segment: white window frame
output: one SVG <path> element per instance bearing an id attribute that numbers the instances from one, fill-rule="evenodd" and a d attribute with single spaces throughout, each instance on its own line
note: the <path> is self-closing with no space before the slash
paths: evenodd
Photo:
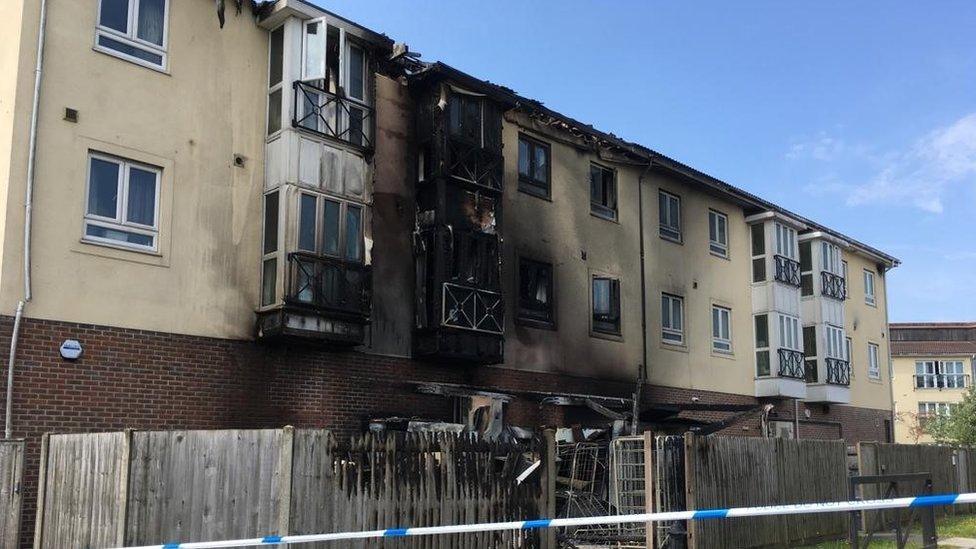
<path id="1" fill-rule="evenodd" d="M 880 350 L 878 345 L 873 343 L 868 343 L 868 366 L 867 373 L 869 378 L 877 380 L 881 378 L 880 369 L 880 355 L 879 357 Z"/>
<path id="2" fill-rule="evenodd" d="M 366 257 L 365 228 L 367 221 L 367 207 L 361 203 L 340 198 L 330 195 L 303 189 L 297 196 L 293 207 L 295 212 L 294 241 L 291 248 L 297 251 L 301 251 L 353 264 L 366 264 Z M 301 221 L 301 201 L 303 195 L 314 197 L 316 201 L 314 217 L 314 250 L 299 250 L 299 244 Z M 324 215 L 326 200 L 338 204 L 339 210 L 337 242 L 338 246 L 338 254 L 327 253 L 324 249 L 325 232 Z M 348 232 L 348 211 L 351 206 L 360 210 L 359 232 L 357 236 L 359 244 L 359 257 L 355 259 L 348 258 L 346 247 Z"/>
<path id="3" fill-rule="evenodd" d="M 164 0 L 162 46 L 139 38 L 137 26 L 138 18 L 139 0 L 128 0 L 128 18 L 125 32 L 102 26 L 100 22 L 102 10 L 102 0 L 98 0 L 95 21 L 95 33 L 94 50 L 101 52 L 153 69 L 165 71 L 168 66 L 168 32 L 171 0 Z M 161 56 L 161 61 L 158 65 L 147 60 L 133 56 L 107 46 L 99 45 L 99 37 L 103 35 L 111 39 L 150 53 Z"/>
<path id="4" fill-rule="evenodd" d="M 876 306 L 875 281 L 875 273 L 868 269 L 863 269 L 863 277 L 865 296 L 865 303 L 872 306 Z"/>
<path id="5" fill-rule="evenodd" d="M 958 405 L 957 403 L 941 402 L 918 402 L 918 415 L 924 417 L 933 417 L 940 415 L 950 416 L 954 411 Z"/>
<path id="6" fill-rule="evenodd" d="M 781 348 L 803 352 L 803 349 L 800 319 L 794 316 L 778 313 L 778 323 L 779 343 Z"/>
<path id="7" fill-rule="evenodd" d="M 822 240 L 821 243 L 821 270 L 829 272 L 842 277 L 842 272 L 840 264 L 841 259 L 840 254 L 840 248 L 832 243 Z"/>
<path id="8" fill-rule="evenodd" d="M 796 230 L 781 223 L 775 222 L 776 242 L 776 254 L 787 258 L 796 261 L 798 260 L 798 247 Z"/>
<path id="9" fill-rule="evenodd" d="M 825 356 L 829 358 L 840 360 L 845 360 L 846 354 L 845 350 L 846 342 L 846 337 L 844 329 L 827 323 L 824 330 L 825 350 Z"/>
<path id="10" fill-rule="evenodd" d="M 709 233 L 709 248 L 711 254 L 724 258 L 729 258 L 729 229 L 728 216 L 725 214 L 716 210 L 708 209 Z M 724 241 L 718 239 L 724 231 Z M 714 231 L 715 238 L 711 237 Z"/>
<path id="11" fill-rule="evenodd" d="M 957 360 L 952 360 L 948 361 L 941 361 L 939 370 L 943 377 L 943 387 L 949 389 L 964 389 L 968 387 L 964 362 Z M 953 371 L 949 372 L 950 366 Z"/>
<path id="12" fill-rule="evenodd" d="M 662 342 L 666 344 L 679 345 L 684 345 L 684 327 L 685 323 L 684 304 L 684 298 L 673 294 L 663 293 L 661 303 L 662 309 L 661 313 L 662 323 Z M 679 321 L 675 327 L 674 308 L 676 304 L 679 314 Z M 668 321 L 665 321 L 665 311 L 668 311 Z"/>
<path id="13" fill-rule="evenodd" d="M 679 196 L 659 188 L 659 223 L 660 227 L 659 232 L 661 238 L 678 243 L 683 242 L 683 237 L 681 223 L 681 199 Z M 670 215 L 672 202 L 677 203 L 677 219 L 671 219 Z M 668 202 L 668 206 L 664 212 L 660 212 L 660 203 L 661 197 L 665 198 Z"/>
<path id="14" fill-rule="evenodd" d="M 938 362 L 933 360 L 917 360 L 915 363 L 915 380 L 913 383 L 915 389 L 933 389 L 939 387 L 938 372 Z M 923 386 L 919 387 L 917 381 L 921 377 Z"/>
<path id="15" fill-rule="evenodd" d="M 162 168 L 132 160 L 93 151 L 89 151 L 86 166 L 86 178 L 84 208 L 84 221 L 82 229 L 82 241 L 101 244 L 140 251 L 157 252 L 159 245 L 160 191 L 162 180 Z M 115 218 L 111 218 L 90 213 L 91 173 L 93 158 L 119 165 Z M 125 220 L 128 209 L 129 172 L 132 167 L 156 174 L 155 187 L 153 225 L 146 225 Z M 148 246 L 107 238 L 88 235 L 87 226 L 98 226 L 152 237 L 152 245 Z"/>
<path id="16" fill-rule="evenodd" d="M 712 340 L 712 351 L 727 354 L 733 353 L 731 308 L 713 304 L 711 308 Z"/>
<path id="17" fill-rule="evenodd" d="M 327 68 L 328 36 L 328 26 L 325 16 L 304 21 L 302 27 L 301 77 L 303 81 L 325 80 Z M 313 67 L 317 71 L 313 72 L 309 72 L 309 47 L 310 49 L 308 28 L 314 25 L 318 25 L 322 34 L 322 41 L 321 62 L 318 67 Z"/>

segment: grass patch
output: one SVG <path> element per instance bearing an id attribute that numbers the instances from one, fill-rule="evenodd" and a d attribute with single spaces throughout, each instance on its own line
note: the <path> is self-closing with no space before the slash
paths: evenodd
<path id="1" fill-rule="evenodd" d="M 943 517 L 937 521 L 937 533 L 940 541 L 950 538 L 971 538 L 976 539 L 976 515 L 959 515 Z M 803 549 L 843 549 L 849 547 L 848 540 L 842 540 L 823 542 L 819 544 L 808 546 Z M 898 547 L 893 540 L 882 540 L 875 538 L 870 545 L 870 549 L 890 549 Z M 916 522 L 912 530 L 912 534 L 917 535 L 921 534 L 920 525 Z M 920 548 L 922 545 L 909 542 L 907 548 Z"/>

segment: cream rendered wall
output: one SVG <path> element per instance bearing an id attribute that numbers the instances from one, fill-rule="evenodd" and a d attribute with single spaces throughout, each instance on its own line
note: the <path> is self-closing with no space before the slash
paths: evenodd
<path id="1" fill-rule="evenodd" d="M 890 350 L 888 336 L 886 280 L 875 262 L 845 249 L 841 257 L 848 263 L 848 276 L 847 285 L 848 299 L 844 301 L 845 327 L 846 336 L 851 338 L 851 406 L 888 410 L 892 410 L 890 359 Z M 878 344 L 879 350 L 880 379 L 873 379 L 868 376 L 868 343 Z M 876 305 L 870 305 L 865 302 L 865 291 L 862 273 L 864 269 L 869 269 L 875 273 L 875 283 Z"/>
<path id="2" fill-rule="evenodd" d="M 168 73 L 159 72 L 92 50 L 98 0 L 49 3 L 44 77 L 41 95 L 32 246 L 34 297 L 25 314 L 35 317 L 220 337 L 252 337 L 259 286 L 259 243 L 267 78 L 267 31 L 259 28 L 247 12 L 237 17 L 231 8 L 224 30 L 219 29 L 212 1 L 170 0 L 168 27 Z M 115 249 L 80 242 L 86 187 L 86 159 L 90 148 L 162 166 L 159 254 L 148 254 Z M 3 314 L 10 314 L 21 295 L 22 234 L 24 189 L 20 171 L 27 155 L 22 146 L 14 152 L 16 158 L 8 202 L 0 304 Z M 62 120 L 65 106 L 80 111 L 77 125 Z M 33 48 L 21 51 L 21 65 L 34 65 Z M 235 152 L 248 158 L 243 169 L 232 166 Z M 36 27 L 36 15 L 25 26 L 25 43 Z M 27 11 L 35 15 L 39 0 L 27 1 Z M 18 117 L 29 108 L 28 102 L 17 102 Z M 27 141 L 25 131 L 14 142 Z"/>
<path id="3" fill-rule="evenodd" d="M 527 133 L 551 146 L 551 201 L 518 191 L 518 137 L 520 129 L 510 114 L 503 125 L 505 168 L 501 235 L 503 239 L 503 291 L 506 302 L 505 357 L 504 367 L 628 381 L 636 381 L 642 354 L 637 183 L 641 170 L 634 166 L 598 160 L 593 152 L 579 148 L 525 120 Z M 553 264 L 556 329 L 552 330 L 523 326 L 514 321 L 518 289 L 516 282 L 519 255 Z M 590 334 L 590 277 L 594 272 L 619 276 L 621 283 L 622 336 L 618 338 Z M 618 221 L 609 221 L 590 214 L 589 167 L 591 160 L 616 169 L 618 194 Z"/>
<path id="4" fill-rule="evenodd" d="M 962 401 L 968 389 L 937 388 L 923 389 L 916 389 L 914 378 L 916 361 L 922 360 L 941 361 L 960 360 L 967 366 L 966 373 L 971 372 L 972 357 L 968 355 L 959 356 L 915 357 L 898 356 L 892 359 L 893 383 L 895 406 L 895 440 L 900 443 L 933 443 L 932 437 L 919 431 L 917 418 L 919 402 L 956 403 Z"/>
<path id="5" fill-rule="evenodd" d="M 749 232 L 741 207 L 696 190 L 672 178 L 653 171 L 645 180 L 644 201 L 647 285 L 649 377 L 651 384 L 752 395 L 755 391 L 754 338 L 751 292 L 751 264 Z M 682 296 L 684 300 L 684 346 L 665 344 L 661 338 L 661 292 Z M 660 189 L 679 196 L 681 201 L 682 244 L 660 238 L 658 199 Z M 714 303 L 732 309 L 733 354 L 724 354 L 712 350 L 711 308 Z M 728 215 L 729 259 L 710 254 L 708 214 L 709 208 Z"/>

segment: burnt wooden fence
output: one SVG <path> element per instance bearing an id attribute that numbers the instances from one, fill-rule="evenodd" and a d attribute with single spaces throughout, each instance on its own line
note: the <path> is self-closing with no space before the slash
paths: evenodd
<path id="1" fill-rule="evenodd" d="M 847 492 L 846 448 L 843 441 L 793 440 L 778 438 L 702 437 L 686 434 L 685 441 L 686 504 L 689 509 L 720 508 L 846 500 Z M 842 537 L 848 529 L 846 515 L 829 513 L 775 517 L 757 517 L 688 522 L 688 546 L 697 549 L 727 547 L 741 548 L 774 546 L 790 547 L 803 545 L 807 541 Z"/>
<path id="2" fill-rule="evenodd" d="M 42 446 L 35 547 L 104 547 L 256 537 L 274 534 L 296 534 L 510 520 L 544 516 L 551 507 L 545 488 L 553 474 L 551 444 L 544 440 L 529 444 L 489 443 L 469 436 L 395 433 L 363 435 L 341 442 L 328 431 L 285 428 L 276 430 L 170 431 L 133 431 L 91 434 L 45 435 Z M 534 530 L 370 541 L 370 547 L 462 548 L 539 546 L 541 533 Z M 544 463 L 522 483 L 515 482 L 519 473 L 536 459 Z M 366 547 L 366 541 L 348 541 L 343 547 Z"/>

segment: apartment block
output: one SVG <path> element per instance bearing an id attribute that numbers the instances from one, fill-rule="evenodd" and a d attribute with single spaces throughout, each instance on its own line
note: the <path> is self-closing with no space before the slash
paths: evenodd
<path id="1" fill-rule="evenodd" d="M 892 398 L 887 320 L 887 277 L 897 258 L 650 149 L 587 125 L 506 88 L 436 61 L 423 60 L 395 40 L 303 0 L 228 3 L 220 17 L 206 0 L 83 0 L 57 3 L 27 0 L 0 20 L 0 341 L 13 358 L 12 435 L 28 439 L 27 513 L 31 513 L 40 434 L 130 428 L 327 427 L 341 434 L 452 423 L 493 436 L 524 436 L 543 427 L 657 431 L 879 440 L 891 438 Z"/>
<path id="2" fill-rule="evenodd" d="M 971 388 L 976 367 L 976 323 L 968 322 L 893 323 L 890 327 L 891 339 L 896 441 L 902 443 L 932 443 L 934 438 L 926 432 L 926 424 L 936 415 L 952 414 Z"/>

